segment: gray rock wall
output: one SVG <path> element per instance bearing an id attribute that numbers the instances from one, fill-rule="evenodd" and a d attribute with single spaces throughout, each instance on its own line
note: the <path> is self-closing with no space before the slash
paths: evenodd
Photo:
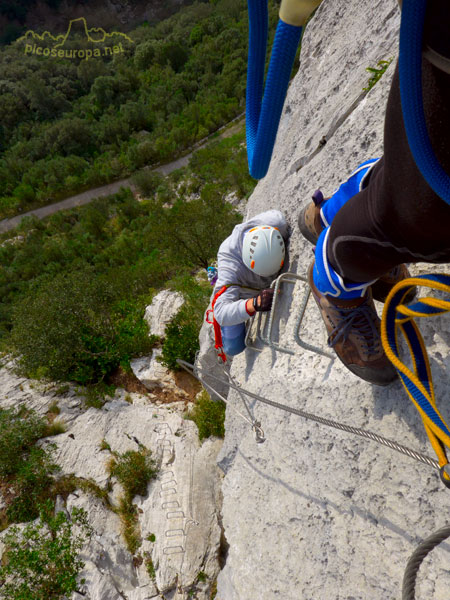
<path id="1" fill-rule="evenodd" d="M 44 446 L 49 442 L 56 444 L 53 460 L 61 467 L 61 475 L 71 475 L 92 481 L 103 489 L 110 483 L 112 487 L 109 497 L 112 507 L 117 507 L 124 490 L 116 478 L 109 475 L 108 466 L 114 452 L 122 453 L 139 450 L 141 444 L 150 450 L 158 468 L 157 476 L 148 484 L 146 495 L 132 498 L 138 513 L 138 528 L 142 542 L 134 556 L 127 549 L 120 516 L 92 494 L 78 488 L 65 501 L 60 495 L 57 499 L 57 509 L 70 513 L 73 507 L 84 508 L 95 534 L 82 550 L 81 557 L 85 565 L 78 579 L 86 580 L 72 596 L 70 600 L 183 600 L 195 596 L 199 600 L 209 600 L 211 587 L 220 569 L 221 537 L 220 511 L 221 473 L 216 464 L 217 455 L 223 441 L 213 437 L 200 444 L 196 424 L 183 418 L 184 403 L 177 402 L 158 406 L 146 396 L 117 389 L 115 395 L 100 409 L 93 408 L 85 409 L 83 401 L 74 391 L 55 384 L 32 381 L 17 376 L 11 369 L 13 362 L 0 368 L 0 410 L 21 407 L 35 410 L 43 418 L 55 402 L 61 410 L 56 420 L 66 423 L 66 432 L 38 442 Z M 152 561 L 156 576 L 151 576 L 146 567 L 148 556 Z M 0 561 L 6 549 L 2 539 L 6 532 L 0 532 Z M 7 505 L 0 492 L 0 510 Z"/>
<path id="2" fill-rule="evenodd" d="M 268 441 L 257 445 L 249 426 L 228 407 L 225 443 L 218 460 L 226 474 L 223 485 L 223 523 L 230 548 L 226 564 L 219 577 L 217 600 L 376 600 L 399 599 L 405 564 L 420 540 L 448 522 L 449 492 L 441 485 L 436 471 L 374 443 L 311 422 L 264 405 L 253 403 L 255 416 L 261 420 Z M 311 247 L 300 235 L 295 219 L 317 186 L 327 195 L 363 160 L 382 153 L 384 111 L 395 61 L 371 91 L 364 94 L 369 76 L 365 67 L 375 67 L 379 60 L 397 56 L 399 13 L 395 0 L 325 0 L 305 31 L 299 72 L 290 86 L 269 173 L 258 185 L 247 206 L 248 217 L 273 207 L 284 211 L 293 229 L 290 246 L 291 270 L 304 275 L 313 257 Z M 279 341 L 297 351 L 294 357 L 266 348 L 260 353 L 249 350 L 233 360 L 232 373 L 244 388 L 294 407 L 374 431 L 434 457 L 418 414 L 398 382 L 386 389 L 372 386 L 349 373 L 340 363 L 300 349 L 293 341 L 294 325 L 303 294 L 303 286 L 284 292 L 278 324 Z M 449 322 L 444 318 L 420 324 L 430 353 L 439 406 L 448 420 L 447 394 Z M 449 599 L 449 545 L 442 545 L 421 567 L 416 598 Z M 326 336 L 316 306 L 310 303 L 301 336 L 325 348 Z M 228 402 L 235 408 L 242 409 L 238 396 L 232 391 Z M 412 272 L 431 271 L 428 265 L 415 265 Z M 324 135 L 328 143 L 318 146 Z"/>

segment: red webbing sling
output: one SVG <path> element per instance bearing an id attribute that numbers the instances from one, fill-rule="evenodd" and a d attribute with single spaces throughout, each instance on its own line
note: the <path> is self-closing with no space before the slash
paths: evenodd
<path id="1" fill-rule="evenodd" d="M 226 355 L 223 350 L 223 344 L 221 330 L 219 323 L 216 320 L 214 314 L 214 307 L 216 302 L 220 295 L 224 293 L 229 286 L 225 284 L 215 295 L 212 302 L 211 309 L 207 310 L 206 315 L 206 322 L 213 325 L 214 329 L 215 341 L 215 347 L 217 354 L 222 360 L 225 363 L 227 359 Z M 213 321 L 209 320 L 209 313 L 212 313 L 213 317 Z"/>

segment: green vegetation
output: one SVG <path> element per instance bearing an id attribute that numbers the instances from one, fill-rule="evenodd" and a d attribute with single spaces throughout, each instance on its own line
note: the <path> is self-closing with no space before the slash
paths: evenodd
<path id="1" fill-rule="evenodd" d="M 156 571 L 151 557 L 149 553 L 145 551 L 145 564 L 147 572 L 149 576 L 152 580 L 155 580 L 156 576 Z"/>
<path id="2" fill-rule="evenodd" d="M 109 492 L 112 490 L 110 482 L 102 489 L 94 480 L 78 477 L 73 474 L 64 475 L 52 484 L 52 495 L 54 498 L 58 494 L 65 498 L 76 490 L 79 489 L 93 496 L 101 501 L 106 508 L 111 509 L 111 504 L 109 498 Z"/>
<path id="3" fill-rule="evenodd" d="M 107 443 L 105 439 L 103 439 L 100 445 L 100 451 L 107 450 L 111 452 L 111 448 L 108 442 Z"/>
<path id="4" fill-rule="evenodd" d="M 97 409 L 101 409 L 108 399 L 113 397 L 116 389 L 114 385 L 109 385 L 102 381 L 96 383 L 87 385 L 83 388 L 81 388 L 80 392 L 84 397 L 84 404 L 86 408 L 92 407 Z"/>
<path id="5" fill-rule="evenodd" d="M 70 389 L 70 385 L 66 384 L 62 384 L 64 385 L 59 385 L 53 389 L 54 394 L 58 396 L 62 396 L 66 395 L 69 391 Z"/>
<path id="6" fill-rule="evenodd" d="M 124 490 L 126 499 L 130 501 L 136 495 L 146 496 L 147 492 L 147 486 L 150 480 L 155 477 L 157 472 L 154 461 L 151 458 L 151 451 L 145 448 L 141 448 L 140 451 L 128 451 L 123 454 L 113 453 L 114 458 L 111 461 L 108 468 L 110 475 L 116 477 Z"/>
<path id="7" fill-rule="evenodd" d="M 124 495 L 119 498 L 119 506 L 115 509 L 121 519 L 123 528 L 123 534 L 129 551 L 134 555 L 141 544 L 141 538 L 138 523 L 138 518 L 136 506 L 132 502 L 133 497 L 138 494 L 144 496 L 147 494 L 147 488 L 149 481 L 156 476 L 157 470 L 154 462 L 151 457 L 151 451 L 141 445 L 139 451 L 128 451 L 123 454 L 112 452 L 113 457 L 108 466 L 108 471 L 110 475 L 116 477 L 124 491 Z"/>
<path id="8" fill-rule="evenodd" d="M 148 328 L 142 318 L 140 309 L 130 300 L 117 301 L 120 292 L 111 280 L 97 277 L 92 267 L 78 272 L 60 274 L 42 284 L 35 292 L 22 300 L 15 308 L 15 323 L 11 337 L 12 345 L 21 356 L 21 365 L 24 371 L 35 377 L 49 376 L 58 380 L 68 379 L 84 384 L 99 381 L 117 365 L 122 363 L 127 366 L 132 354 L 144 354 L 150 351 L 154 342 L 148 335 Z"/>
<path id="9" fill-rule="evenodd" d="M 200 282 L 185 274 L 175 279 L 170 282 L 170 287 L 184 295 L 185 303 L 177 314 L 166 327 L 164 341 L 162 345 L 161 363 L 170 369 L 176 371 L 181 369 L 176 360 L 180 358 L 192 363 L 199 348 L 198 334 L 203 321 L 205 308 L 208 304 L 211 292 L 211 287 L 206 281 Z"/>
<path id="10" fill-rule="evenodd" d="M 217 592 L 217 581 L 218 580 L 214 581 L 211 588 L 211 592 L 210 599 L 213 600 L 216 598 Z"/>
<path id="11" fill-rule="evenodd" d="M 372 77 L 368 81 L 368 86 L 363 88 L 363 91 L 369 91 L 379 80 L 385 72 L 391 63 L 393 59 L 392 57 L 388 60 L 380 60 L 377 64 L 378 68 L 369 67 L 365 69 L 370 73 L 372 73 Z"/>
<path id="12" fill-rule="evenodd" d="M 166 327 L 165 332 L 165 340 L 162 349 L 161 362 L 168 368 L 174 370 L 180 370 L 181 368 L 176 361 L 179 357 L 190 363 L 194 362 L 196 353 L 199 348 L 198 332 L 199 330 L 198 324 L 191 320 L 190 312 L 188 307 L 183 307 Z"/>
<path id="13" fill-rule="evenodd" d="M 180 291 L 187 301 L 172 325 L 163 352 L 163 357 L 172 368 L 176 357 L 191 359 L 197 344 L 197 335 L 211 291 L 205 277 L 203 282 L 191 276 L 216 256 L 219 245 L 242 218 L 224 198 L 231 192 L 242 198 L 250 194 L 255 186 L 247 171 L 243 133 L 211 144 L 193 156 L 188 168 L 173 173 L 168 177 L 159 176 L 153 194 L 139 202 L 128 189 L 108 198 L 100 199 L 85 207 L 58 213 L 46 220 L 26 219 L 18 229 L 0 237 L 0 347 L 20 356 L 19 366 L 25 375 L 63 381 L 71 380 L 88 387 L 86 404 L 101 408 L 105 394 L 112 393 L 105 387 L 108 375 L 120 365 L 128 371 L 130 358 L 148 353 L 158 339 L 149 337 L 144 312 L 156 291 L 165 287 Z"/>
<path id="14" fill-rule="evenodd" d="M 121 496 L 119 500 L 119 506 L 114 508 L 121 520 L 122 524 L 122 531 L 128 551 L 132 554 L 136 553 L 141 544 L 141 539 L 138 518 L 137 508 L 132 502 L 127 500 L 124 496 Z"/>
<path id="15" fill-rule="evenodd" d="M 93 481 L 69 475 L 59 476 L 59 467 L 53 462 L 54 444 L 48 443 L 41 447 L 36 444 L 42 438 L 61 433 L 67 428 L 60 422 L 49 423 L 32 411 L 22 408 L 17 410 L 7 409 L 0 409 L 0 486 L 7 490 L 6 507 L 0 511 L 0 531 L 15 523 L 25 522 L 38 518 L 43 506 L 53 506 L 56 496 L 60 495 L 65 498 L 76 489 L 80 489 L 97 497 L 109 508 L 111 508 L 108 496 L 108 489 L 102 489 Z M 21 600 L 32 596 L 19 596 Z"/>
<path id="16" fill-rule="evenodd" d="M 50 423 L 47 428 L 46 435 L 49 436 L 54 436 L 59 435 L 66 432 L 67 431 L 67 427 L 64 422 L 57 421 L 55 420 Z"/>
<path id="17" fill-rule="evenodd" d="M 56 416 L 60 414 L 60 410 L 57 400 L 53 401 L 49 408 L 48 412 Z"/>
<path id="18" fill-rule="evenodd" d="M 79 552 L 92 533 L 92 529 L 88 523 L 85 510 L 73 508 L 70 521 L 62 512 L 52 517 L 53 507 L 50 502 L 40 507 L 40 520 L 36 523 L 29 524 L 21 531 L 16 526 L 10 527 L 3 540 L 6 546 L 0 570 L 0 586 L 3 600 L 59 600 L 64 597 L 69 597 L 77 588 L 77 577 L 84 564 L 79 557 Z"/>
<path id="19" fill-rule="evenodd" d="M 47 426 L 44 420 L 34 413 L 21 409 L 16 410 L 8 409 L 0 409 L 0 477 L 5 477 L 16 474 L 20 469 L 29 450 L 39 439 L 45 436 L 45 431 Z"/>
<path id="20" fill-rule="evenodd" d="M 0 483 L 7 484 L 11 492 L 7 508 L 2 517 L 3 525 L 7 527 L 7 523 L 28 521 L 36 518 L 39 513 L 39 506 L 54 495 L 51 487 L 54 481 L 52 476 L 59 471 L 59 467 L 51 461 L 55 446 L 49 443 L 42 447 L 37 446 L 36 442 L 41 438 L 60 433 L 65 429 L 61 425 L 54 427 L 32 411 L 28 411 L 22 408 L 17 410 L 7 409 L 0 409 Z"/>
<path id="21" fill-rule="evenodd" d="M 246 0 L 218 0 L 213 2 L 195 3 L 155 26 L 143 25 L 127 33 L 134 43 L 127 44 L 124 53 L 90 60 L 55 58 L 24 54 L 23 42 L 14 42 L 0 50 L 0 187 L 0 218 L 53 202 L 67 196 L 130 175 L 144 166 L 169 161 L 244 111 L 245 98 L 248 24 Z M 278 10 L 275 1 L 269 1 L 271 39 L 274 33 Z M 87 38 L 74 36 L 70 43 L 79 50 L 89 46 Z M 42 41 L 39 46 L 51 45 L 52 41 Z"/>
<path id="22" fill-rule="evenodd" d="M 38 447 L 37 442 L 43 438 L 64 432 L 66 428 L 64 424 L 57 422 L 49 423 L 31 410 L 15 409 L 0 409 L 0 483 L 8 492 L 6 498 L 7 507 L 0 512 L 0 530 L 13 523 L 30 521 L 38 517 L 42 506 L 48 502 L 52 503 L 58 494 L 66 497 L 77 488 L 93 494 L 108 505 L 108 492 L 98 487 L 94 482 L 71 475 L 60 476 L 55 479 L 61 469 L 52 461 L 56 444 L 48 443 Z"/>
<path id="23" fill-rule="evenodd" d="M 198 428 L 200 441 L 211 436 L 224 437 L 225 430 L 224 429 L 225 411 L 226 407 L 224 401 L 213 401 L 207 392 L 204 389 L 202 393 L 196 401 L 195 406 L 190 412 L 186 414 L 186 418 L 194 421 Z"/>

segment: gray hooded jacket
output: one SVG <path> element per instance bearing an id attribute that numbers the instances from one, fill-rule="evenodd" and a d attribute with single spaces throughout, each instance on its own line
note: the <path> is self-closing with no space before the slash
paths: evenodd
<path id="1" fill-rule="evenodd" d="M 285 242 L 287 242 L 288 234 L 287 222 L 281 212 L 277 210 L 270 210 L 259 214 L 247 221 L 234 227 L 232 234 L 221 244 L 218 253 L 218 279 L 214 289 L 214 295 L 225 285 L 232 285 L 217 299 L 214 310 L 214 314 L 217 321 L 221 326 L 235 325 L 246 321 L 250 316 L 247 312 L 245 305 L 247 299 L 257 295 L 260 290 L 270 287 L 271 282 L 276 278 L 277 274 L 267 277 L 260 276 L 251 271 L 244 263 L 242 259 L 242 246 L 245 233 L 251 228 L 262 225 L 269 225 L 278 228 Z"/>

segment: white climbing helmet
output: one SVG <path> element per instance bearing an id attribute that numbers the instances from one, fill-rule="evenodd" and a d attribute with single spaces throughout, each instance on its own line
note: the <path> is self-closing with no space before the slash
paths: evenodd
<path id="1" fill-rule="evenodd" d="M 282 267 L 284 263 L 285 249 L 284 241 L 278 229 L 271 226 L 257 226 L 246 232 L 243 241 L 242 257 L 245 265 L 256 274 L 265 277 L 276 274 Z"/>

